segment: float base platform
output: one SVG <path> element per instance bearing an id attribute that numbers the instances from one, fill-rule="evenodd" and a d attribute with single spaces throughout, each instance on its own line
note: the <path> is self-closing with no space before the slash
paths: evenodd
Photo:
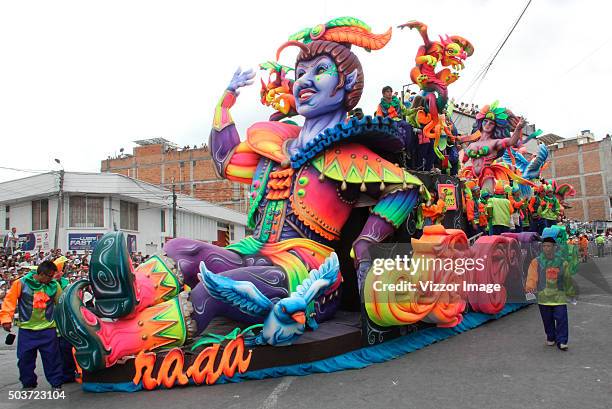
<path id="1" fill-rule="evenodd" d="M 237 372 L 231 377 L 222 375 L 213 383 L 239 382 L 245 380 L 287 376 L 301 376 L 317 373 L 326 373 L 343 370 L 363 368 L 372 364 L 388 361 L 474 328 L 522 308 L 528 304 L 508 304 L 497 314 L 493 315 L 471 312 L 465 314 L 462 323 L 452 328 L 427 327 L 377 345 L 364 347 L 361 332 L 360 314 L 340 311 L 334 319 L 321 325 L 318 330 L 305 333 L 298 342 L 290 346 L 284 347 L 261 346 L 253 348 L 250 362 L 247 369 L 242 373 Z M 125 362 L 101 371 L 83 373 L 82 386 L 85 391 L 94 392 L 132 392 L 146 389 L 142 382 L 134 383 L 135 369 L 135 359 L 131 358 Z M 233 323 L 225 322 L 216 322 L 214 328 L 210 332 L 225 333 L 233 329 Z M 196 359 L 197 351 L 192 353 L 186 345 L 184 349 L 184 367 L 186 368 Z M 162 360 L 158 358 L 153 373 L 158 371 Z M 194 385 L 193 379 L 188 384 Z"/>

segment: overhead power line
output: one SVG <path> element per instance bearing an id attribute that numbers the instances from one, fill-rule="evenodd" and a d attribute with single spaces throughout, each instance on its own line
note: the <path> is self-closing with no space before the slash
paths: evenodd
<path id="1" fill-rule="evenodd" d="M 19 171 L 17 172 L 32 173 L 37 174 L 42 173 L 46 173 L 55 172 L 52 170 L 40 170 L 30 169 L 16 168 L 10 167 L 0 166 L 0 169 L 4 170 Z"/>
<path id="2" fill-rule="evenodd" d="M 528 0 L 525 6 L 522 11 L 513 24 L 503 40 L 491 58 L 489 62 L 483 65 L 476 76 L 461 96 L 461 101 L 464 97 L 475 84 L 476 86 L 472 99 L 475 97 L 478 90 L 495 60 L 507 42 L 530 5 L 533 0 Z"/>

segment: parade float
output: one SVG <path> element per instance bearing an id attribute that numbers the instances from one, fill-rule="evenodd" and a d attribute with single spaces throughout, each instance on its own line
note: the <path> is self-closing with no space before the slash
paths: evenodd
<path id="1" fill-rule="evenodd" d="M 496 163 L 504 171 L 491 171 L 492 161 L 518 142 L 522 121 L 491 104 L 477 121 L 479 135 L 466 136 L 473 170 L 465 169 L 463 180 L 444 172 L 413 171 L 406 160 L 428 145 L 430 154 L 448 162 L 444 147 L 459 138 L 447 115 L 447 86 L 458 78 L 457 71 L 475 48 L 461 36 L 450 36 L 431 42 L 425 25 L 414 21 L 401 26 L 417 29 L 424 41 L 410 75 L 423 92 L 408 111 L 407 123 L 380 117 L 346 117 L 360 102 L 365 76 L 357 54 L 359 49 L 374 52 L 363 58 L 371 58 L 391 41 L 392 29 L 376 35 L 366 23 L 346 16 L 298 32 L 279 48 L 275 60 L 259 65 L 269 76 L 261 82 L 261 103 L 275 109 L 268 121 L 254 123 L 241 138 L 229 111 L 238 99 L 240 89 L 253 83 L 255 72 L 237 70 L 215 109 L 209 147 L 219 177 L 250 185 L 248 224 L 254 235 L 223 248 L 201 241 L 177 238 L 164 245 L 165 256 L 155 256 L 133 269 L 122 232 L 110 232 L 99 240 L 90 260 L 89 278 L 67 287 L 55 312 L 59 331 L 72 345 L 85 391 L 133 391 L 219 383 L 358 368 L 392 359 L 505 315 L 525 305 L 522 283 L 530 257 L 534 257 L 537 234 L 523 233 L 494 236 L 466 236 L 464 183 L 484 185 L 488 177 L 519 181 L 530 187 L 535 184 L 521 176 L 521 171 Z M 422 227 L 422 205 L 430 205 L 433 191 L 444 198 L 440 223 Z M 422 260 L 409 271 L 393 267 L 382 273 L 376 271 L 378 259 Z M 292 66 L 280 64 L 282 51 L 293 46 L 300 52 Z M 457 274 L 460 259 L 481 260 L 482 268 L 461 268 L 465 273 Z M 438 63 L 453 70 L 434 71 Z M 417 290 L 399 289 L 399 283 Z M 446 259 L 450 266 L 434 263 Z M 301 127 L 293 119 L 302 116 Z M 501 139 L 494 134 L 499 126 Z"/>

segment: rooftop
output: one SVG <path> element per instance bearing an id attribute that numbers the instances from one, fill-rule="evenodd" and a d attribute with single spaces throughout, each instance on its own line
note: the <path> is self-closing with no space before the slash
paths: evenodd
<path id="1" fill-rule="evenodd" d="M 551 145 L 558 142 L 562 140 L 564 140 L 564 138 L 552 133 L 548 133 L 538 137 L 537 139 L 546 145 Z"/>
<path id="2" fill-rule="evenodd" d="M 141 146 L 155 145 L 160 144 L 168 146 L 177 147 L 178 145 L 164 138 L 160 137 L 154 137 L 156 138 L 152 138 L 133 141 L 138 145 Z"/>
<path id="3" fill-rule="evenodd" d="M 122 175 L 111 173 L 64 172 L 64 193 L 69 193 L 100 195 L 117 195 L 128 198 L 165 207 L 172 207 L 172 195 L 170 191 L 148 183 Z M 51 172 L 0 183 L 0 204 L 9 204 L 25 200 L 56 196 L 59 188 L 59 172 Z M 202 200 L 196 199 L 187 195 L 177 194 L 177 205 L 180 210 L 201 215 L 222 221 L 228 221 L 242 225 L 246 225 L 246 216 L 242 213 Z"/>

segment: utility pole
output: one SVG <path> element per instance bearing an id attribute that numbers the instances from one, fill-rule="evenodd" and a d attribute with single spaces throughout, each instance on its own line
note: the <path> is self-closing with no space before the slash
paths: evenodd
<path id="1" fill-rule="evenodd" d="M 63 195 L 64 173 L 63 167 L 59 172 L 59 183 L 58 200 L 55 230 L 54 235 L 54 248 L 56 249 L 58 248 L 58 244 L 60 224 L 60 220 L 63 221 L 63 214 L 64 200 Z"/>
<path id="2" fill-rule="evenodd" d="M 175 185 L 173 179 L 172 192 L 172 208 L 173 228 L 172 233 L 174 238 L 178 237 L 177 236 L 177 198 Z"/>

